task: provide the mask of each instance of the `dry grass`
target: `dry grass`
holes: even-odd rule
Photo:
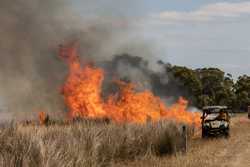
[[[167,154],[175,153],[182,148],[183,144],[181,128],[173,123],[163,121],[155,124],[151,123],[144,125],[127,124],[119,125],[112,123],[86,121],[70,125],[63,125],[59,126],[55,125],[47,127],[32,126],[26,127],[13,125],[0,131],[0,166],[10,166],[23,167],[30,166],[34,167],[39,166],[43,167],[58,166],[62,167],[85,166],[111,166],[117,163],[131,161],[139,158],[148,157],[158,157]]]
[[[250,153],[250,135],[249,131],[250,125],[250,120],[247,120],[247,116],[245,114],[239,116],[232,119],[231,130],[231,136],[228,140],[222,137],[206,139],[197,138],[189,142],[189,148],[186,154],[177,153],[173,155],[167,156],[163,158],[155,156],[149,156],[141,157],[133,161],[128,161],[125,163],[119,163],[113,166],[120,167],[130,166],[143,167],[166,167],[164,166],[171,167],[250,167],[250,161],[249,157]]]

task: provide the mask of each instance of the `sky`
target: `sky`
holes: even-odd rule
[[[94,4],[93,1],[89,0],[82,1],[78,0],[77,9],[81,15],[87,17],[98,13],[100,17],[107,18],[107,16],[122,16],[131,22],[137,31],[148,41],[152,41],[152,44],[158,49],[155,53],[159,59],[172,64],[187,66],[191,68],[213,67],[217,67],[223,70],[227,73],[233,74],[234,78],[244,74],[250,75],[250,1],[242,0],[228,0],[224,1],[216,0],[129,0],[125,1],[121,0],[96,0]],[[82,5],[86,5],[83,10]]]

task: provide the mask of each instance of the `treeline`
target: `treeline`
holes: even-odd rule
[[[237,80],[234,80],[231,74],[225,72],[217,68],[202,68],[194,70],[186,67],[178,66],[173,66],[169,64],[167,65],[165,64],[164,66],[169,78],[170,76],[168,85],[175,85],[180,91],[182,95],[186,98],[194,105],[200,108],[207,105],[225,105],[230,107],[233,109],[245,111],[250,104],[250,76],[245,75],[239,76]]]

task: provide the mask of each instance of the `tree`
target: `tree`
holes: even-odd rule
[[[199,99],[196,97],[199,97],[201,95],[202,91],[202,85],[197,75],[194,70],[189,69],[186,67],[177,66],[173,66],[171,71],[175,79],[175,83],[183,90],[184,89],[188,91],[188,94],[186,94],[186,98],[190,100],[191,100],[194,105],[199,105]]]
[[[209,105],[232,105],[235,98],[234,92],[233,91],[233,87],[234,83],[231,74],[225,74],[224,72],[217,68],[204,68],[202,69],[197,69],[196,71],[202,84],[202,94],[200,98],[201,102],[200,103],[204,105],[204,104]]]
[[[247,106],[249,106],[250,104],[250,76],[244,75],[242,76],[240,76],[234,86],[236,97],[237,98],[236,105],[239,109],[246,110]]]
[[[235,84],[231,74],[225,72],[217,68],[202,68],[194,70],[183,66],[174,66],[160,62],[161,65],[164,65],[166,71],[167,72],[163,74],[166,75],[168,79],[167,82],[160,82],[160,78],[162,78],[162,75],[154,75],[153,80],[158,82],[153,82],[155,87],[157,87],[157,93],[163,93],[164,95],[168,95],[176,97],[182,96],[189,100],[190,104],[196,106],[200,108],[207,105],[225,105],[231,107],[235,109],[246,109],[246,107],[250,105],[250,76],[245,75],[239,77]]]

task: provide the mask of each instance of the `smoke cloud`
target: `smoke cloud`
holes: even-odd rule
[[[149,61],[148,61],[141,57],[135,56],[128,54],[120,54],[122,55],[117,55],[111,60],[113,61],[106,62],[105,66],[104,66],[107,76],[116,76],[120,79],[126,82],[131,82],[136,84],[138,90],[146,90],[144,89],[150,90],[156,95],[160,97],[167,104],[173,104],[181,96],[188,96],[188,92],[184,90],[180,90],[179,82],[173,75],[170,69],[173,67],[169,64],[158,60],[157,65],[158,66],[157,70],[153,68],[153,70],[149,65]],[[111,93],[114,86],[109,83],[107,85],[112,86],[104,89],[111,90]],[[112,80],[112,78],[108,78],[106,82]]]
[[[58,45],[71,40],[78,40],[80,44],[80,52],[83,59],[91,59],[98,62],[105,61],[109,61],[117,54],[124,53],[128,53],[142,57],[147,58],[153,57],[152,45],[145,42],[131,22],[129,15],[136,11],[139,5],[132,1],[96,1],[89,0],[72,2],[64,0],[45,0],[41,1],[35,0],[14,0],[10,1],[0,1],[0,18],[1,22],[0,31],[0,96],[1,112],[6,112],[25,113],[44,110],[47,112],[55,112],[64,110],[63,101],[59,92],[66,75],[67,69],[57,56]],[[152,89],[149,77],[151,73],[147,70],[145,62],[141,64],[131,65],[131,62],[121,61],[117,59],[113,60],[117,62],[116,70],[118,75],[124,78],[128,77],[130,80],[143,81],[144,87]],[[124,69],[128,70],[125,74]]]

